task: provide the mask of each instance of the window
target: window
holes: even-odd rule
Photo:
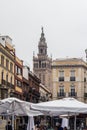
[[[6,68],[9,69],[9,61],[10,60],[6,59]]]
[[[64,72],[65,71],[61,70],[59,72],[59,77],[64,77]]]
[[[22,69],[20,68],[18,68],[18,74],[22,75]]]
[[[59,81],[64,81],[64,72],[65,71],[61,70],[59,72]]]
[[[22,84],[19,80],[18,83],[17,83],[19,87],[22,87]]]
[[[39,78],[41,79],[41,74],[39,74]]]
[[[17,86],[22,87],[22,82],[18,80],[16,80],[16,84]]]
[[[45,68],[46,67],[46,63],[42,63],[42,68]]]
[[[4,56],[1,56],[1,65],[4,66]]]
[[[41,61],[39,61],[39,68],[41,68]]]
[[[10,63],[10,71],[13,72],[13,63]]]
[[[86,82],[86,71],[84,71],[84,82]]]
[[[47,50],[45,48],[45,54],[47,54]]]
[[[4,77],[4,72],[2,70],[2,81]]]
[[[75,70],[71,70],[71,77],[75,77]]]
[[[60,86],[59,89],[59,96],[64,96],[64,86]]]
[[[38,63],[34,63],[34,68],[38,68]]]
[[[22,75],[22,69],[17,66],[16,67],[16,72],[18,75]]]
[[[6,74],[6,82],[8,82],[8,74]]]
[[[40,53],[42,54],[43,53],[43,49],[40,49]]]
[[[71,70],[70,82],[71,81],[75,81],[75,70]]]
[[[12,84],[12,75],[10,79],[10,84]]]
[[[73,85],[71,85],[71,93],[75,93],[75,86]]]
[[[71,91],[69,96],[75,96],[76,95],[75,90],[75,86],[73,85],[70,86],[71,88],[70,87]]]

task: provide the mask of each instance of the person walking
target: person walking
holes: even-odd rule
[[[58,130],[63,130],[63,126],[62,128],[60,122],[58,125]]]
[[[6,129],[4,130],[12,130],[12,124],[11,126],[10,122],[9,120],[7,126],[6,124]]]

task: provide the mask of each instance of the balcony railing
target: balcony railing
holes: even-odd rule
[[[6,85],[6,81],[2,79],[2,80],[1,84]]]
[[[86,82],[86,78],[84,78],[84,82]]]
[[[64,81],[64,77],[59,77],[59,81]]]
[[[40,97],[40,93],[38,91],[32,90],[32,94],[36,95],[36,96]]]
[[[14,85],[9,82],[7,82],[7,81],[2,79],[2,80],[1,84],[7,86],[5,87],[9,87],[14,88]]]
[[[87,98],[87,93],[84,93],[84,97]]]
[[[77,95],[77,93],[75,92],[69,92],[68,96],[71,97],[76,97]]]
[[[75,77],[70,77],[70,81],[75,81]]]
[[[66,95],[66,93],[62,92],[64,93],[60,93],[59,91],[58,96],[59,97],[65,97]]]

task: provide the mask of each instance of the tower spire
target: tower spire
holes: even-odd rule
[[[38,51],[39,53],[37,54],[42,55],[47,55],[47,45],[46,40],[44,36],[44,31],[42,26],[41,28],[41,35],[40,40],[38,44]]]
[[[41,29],[43,34],[43,27]]]
[[[43,32],[43,27],[40,29],[42,30],[41,35],[40,41],[43,42],[41,41],[45,42],[44,31]]]

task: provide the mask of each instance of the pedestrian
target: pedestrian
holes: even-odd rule
[[[6,130],[12,130],[12,124],[11,126],[10,121],[8,121],[8,124],[6,126]]]
[[[63,130],[67,130],[67,129],[66,125],[63,129]]]
[[[62,128],[60,123],[58,123],[58,130],[63,130],[63,126]]]

